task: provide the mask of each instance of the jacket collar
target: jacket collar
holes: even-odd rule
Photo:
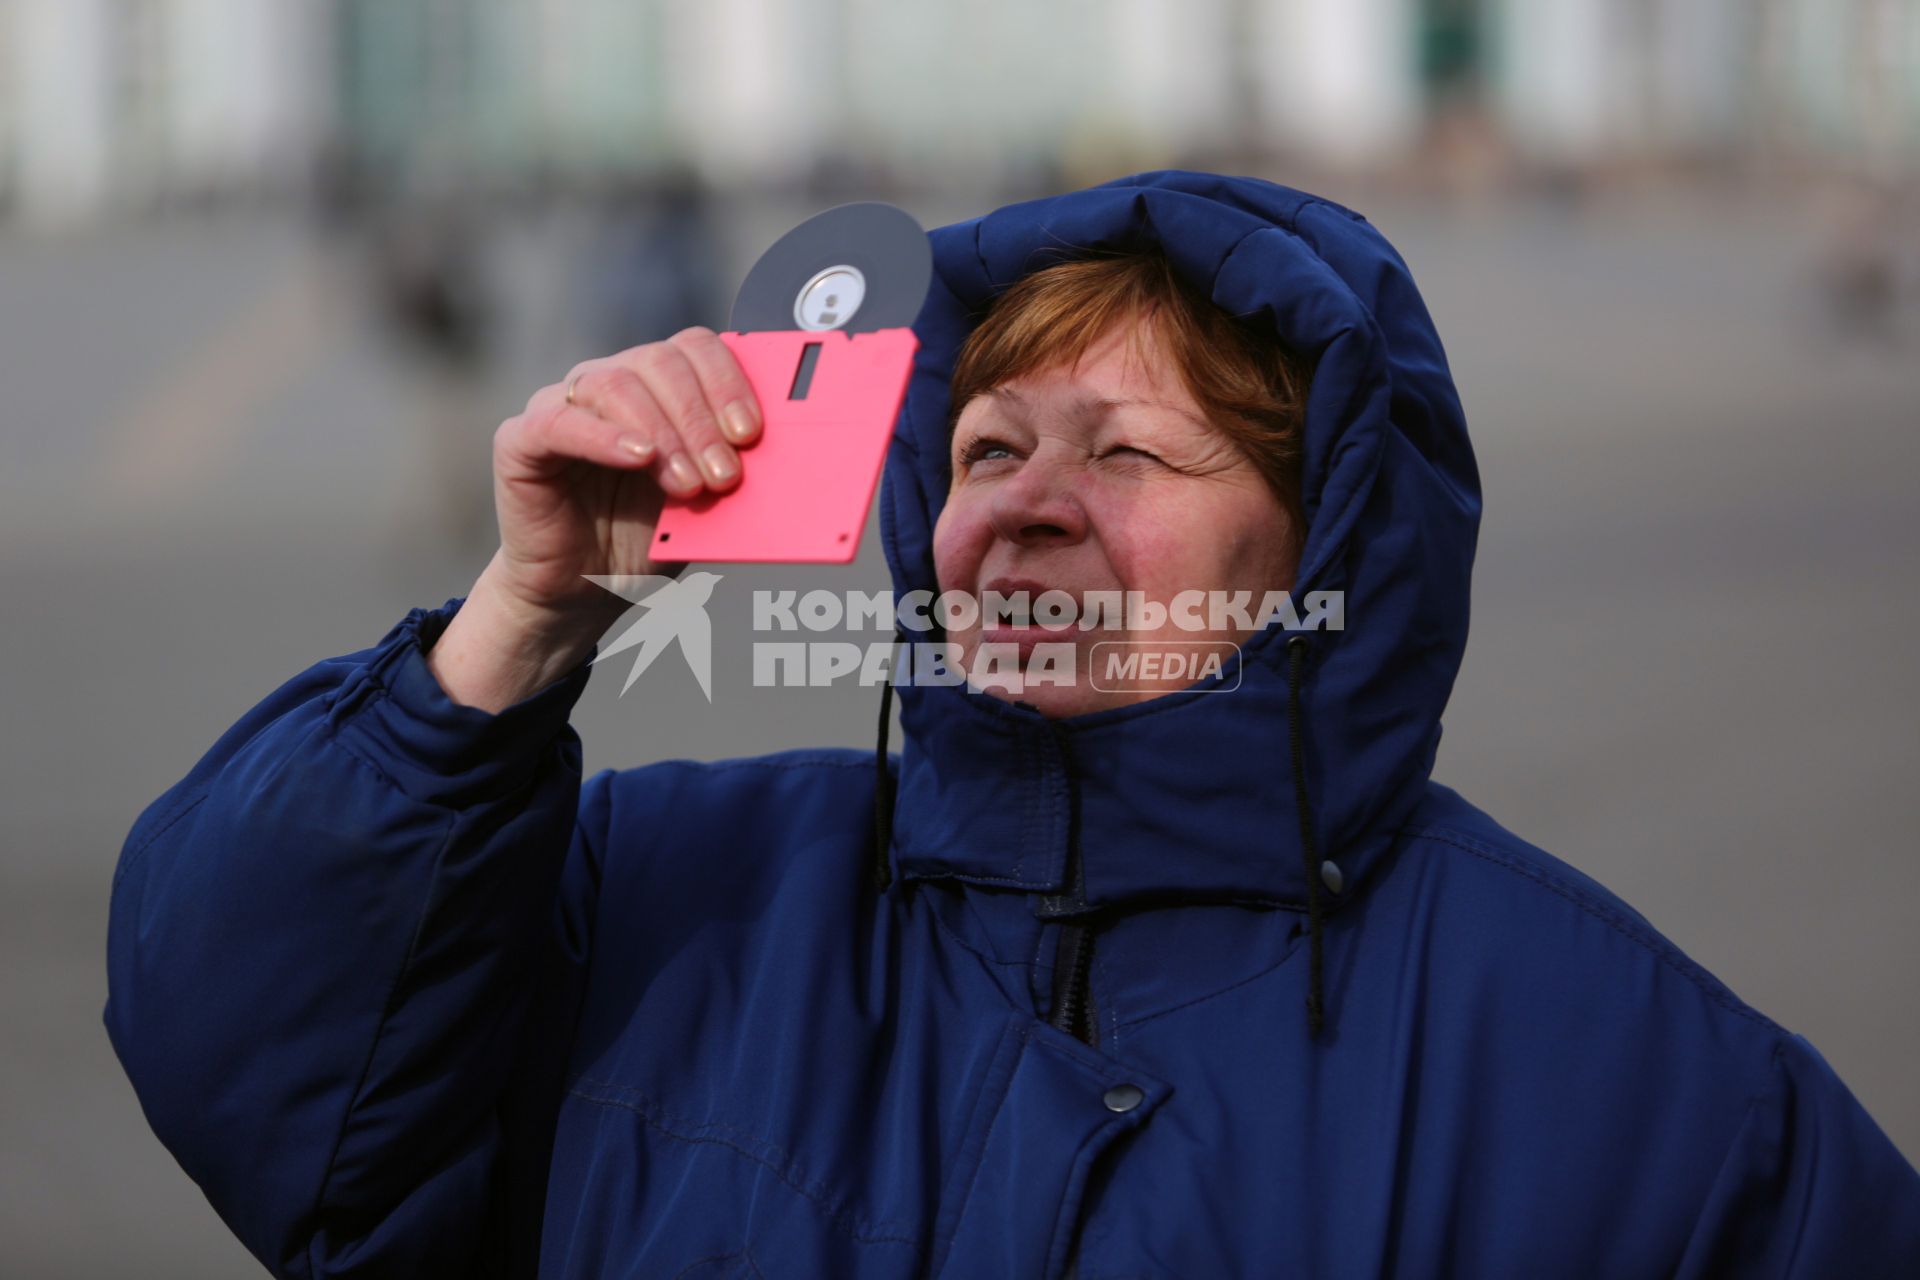
[[[1284,632],[1274,629],[1257,638],[1219,679],[1130,707],[1057,721],[960,686],[902,687],[905,737],[893,823],[895,872],[908,879],[944,878],[1047,895],[1039,914],[1072,915],[1104,907],[1210,901],[1306,910],[1306,889],[1293,784]],[[1315,764],[1315,745],[1329,745],[1305,711],[1303,717],[1317,850],[1336,868],[1341,891],[1322,898],[1329,911],[1367,882],[1423,790],[1430,760],[1404,755],[1379,772],[1331,778]],[[1311,708],[1320,689],[1309,657],[1301,705]],[[1306,633],[1315,656],[1328,652],[1337,632]]]

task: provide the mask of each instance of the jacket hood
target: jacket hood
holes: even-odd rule
[[[1427,782],[1468,631],[1470,574],[1480,509],[1478,472],[1440,340],[1404,261],[1365,218],[1328,200],[1258,179],[1160,170],[1006,208],[931,232],[935,278],[915,328],[921,345],[886,465],[881,507],[882,537],[896,592],[937,589],[931,533],[948,491],[948,382],[960,346],[997,296],[1022,276],[1080,250],[1159,248],[1181,275],[1231,314],[1260,317],[1313,368],[1305,416],[1303,494],[1308,530],[1294,592],[1344,591],[1345,629],[1288,633],[1274,623],[1220,677],[1142,703],[1058,720],[961,686],[899,685],[905,741],[891,821],[893,872],[1041,892],[1061,915],[1127,902],[1216,899],[1304,909],[1324,885],[1331,905],[1364,885]]]

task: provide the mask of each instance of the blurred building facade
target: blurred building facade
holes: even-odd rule
[[[1475,129],[1520,163],[1575,168],[1666,157],[1719,162],[1831,160],[1886,175],[1910,173],[1920,146],[1920,0],[1057,0],[974,0],[397,0],[0,0],[0,209],[17,222],[45,227],[201,199],[308,193],[331,182],[430,187],[620,180],[686,161],[720,185],[792,181],[829,162],[877,167],[911,181],[987,176],[1009,166],[1061,164],[1082,153],[1121,165],[1161,163],[1197,154],[1301,154],[1352,167],[1391,167],[1459,128]]]
[[[156,201],[286,190],[302,183],[335,103],[326,84],[328,4],[323,0],[276,0],[271,5],[229,0],[0,0],[0,200],[11,214],[32,224],[57,226],[107,213],[148,208]]]

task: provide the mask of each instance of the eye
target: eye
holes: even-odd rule
[[[1150,461],[1157,461],[1157,456],[1145,450],[1134,446],[1121,445],[1111,449],[1101,456],[1105,458],[1116,457],[1130,457]]]
[[[991,460],[986,456],[996,450],[1011,456],[1011,451],[1003,443],[988,437],[975,437],[964,446],[960,455],[960,462],[965,465],[970,465],[983,460]]]

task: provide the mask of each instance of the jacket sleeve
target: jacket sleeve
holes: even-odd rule
[[[1790,1033],[1776,1043],[1769,1085],[1753,1100],[1722,1165],[1677,1275],[1685,1277],[1821,1278],[1847,1276],[1920,1276],[1920,1176],[1808,1040]]]
[[[134,824],[116,866],[109,920],[106,1029],[154,1130],[243,1243],[277,1276],[502,1275],[530,1268],[566,1050],[585,972],[589,916],[604,829],[604,774],[582,788],[580,740],[567,719],[590,674],[591,656],[551,686],[496,715],[452,702],[423,659],[463,600],[412,612],[374,648],[316,664],[255,706]]]

